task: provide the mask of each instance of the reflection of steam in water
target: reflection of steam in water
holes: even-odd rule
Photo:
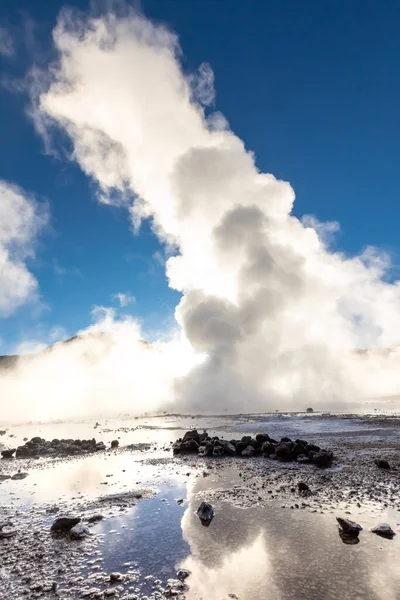
[[[195,513],[200,500],[195,494],[205,487],[201,479],[197,481],[189,492],[189,506],[182,519],[183,536],[190,546],[191,554],[180,566],[191,571],[189,599],[219,600],[234,592],[241,599],[261,600],[268,598],[291,600],[333,600],[342,599],[397,600],[400,587],[400,570],[397,557],[399,543],[377,541],[368,531],[368,525],[357,546],[344,545],[338,535],[334,515],[316,515],[303,511],[292,511],[271,505],[264,507],[241,509],[227,504],[215,505],[216,515],[209,529],[202,528]],[[369,517],[364,514],[360,518],[368,523]]]

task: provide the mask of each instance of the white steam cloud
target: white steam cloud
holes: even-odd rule
[[[7,317],[23,304],[37,298],[38,285],[35,278],[28,268],[26,260],[34,256],[34,244],[38,233],[47,221],[47,215],[44,205],[40,205],[20,188],[0,179],[0,317]]]
[[[153,352],[148,349],[135,352],[141,335],[133,322],[118,322],[109,315],[109,329],[114,341],[103,369],[103,358],[95,350],[96,363],[84,349],[98,342],[89,339],[53,353],[51,370],[75,381],[74,393],[58,381],[52,390],[60,407],[91,405],[95,387],[101,398],[112,395],[114,406],[134,408],[148,403],[152,409],[172,400],[184,411],[302,409],[307,405],[332,407],[351,399],[400,391],[400,363],[397,349],[400,333],[400,286],[387,282],[389,259],[372,248],[353,258],[329,251],[328,241],[337,224],[324,225],[310,218],[300,221],[291,214],[295,194],[289,184],[257,170],[254,156],[231,130],[222,114],[209,110],[215,99],[212,69],[203,64],[195,75],[184,73],[177,36],[129,9],[95,18],[64,10],[53,33],[59,60],[49,68],[49,83],[35,101],[35,119],[39,131],[48,133],[55,127],[63,129],[72,143],[72,158],[98,185],[100,202],[128,203],[133,224],[137,227],[142,219],[151,218],[155,233],[172,254],[165,265],[170,286],[183,294],[175,315],[181,329],[179,340],[165,344],[155,360],[161,375],[157,386],[150,375]],[[178,375],[171,356],[179,359],[184,367]],[[45,379],[49,368],[46,358],[40,378]],[[365,347],[373,352],[358,352]]]

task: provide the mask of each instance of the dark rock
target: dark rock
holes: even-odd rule
[[[360,541],[358,535],[346,533],[340,528],[338,529],[339,535],[339,536],[344,544],[349,545],[355,545],[359,543]]]
[[[224,447],[226,453],[232,456],[236,454],[236,448],[231,442],[227,442]]]
[[[182,442],[181,440],[177,440],[176,443],[175,441],[172,447],[172,450],[174,454],[179,454],[181,450]]]
[[[118,448],[119,446],[119,441],[117,440],[112,440],[111,443],[111,448]]]
[[[288,462],[292,460],[292,455],[291,451],[289,447],[286,443],[280,443],[275,449],[275,453],[278,460],[282,462]]]
[[[197,514],[199,518],[203,525],[208,526],[211,522],[214,517],[214,511],[212,507],[209,503],[205,502],[201,502],[196,514]]]
[[[251,443],[253,441],[251,436],[244,436],[241,438],[241,442],[247,444],[247,445]]]
[[[282,443],[284,443],[288,444],[292,443],[292,442],[291,438],[287,437],[282,437],[280,441]]]
[[[275,453],[275,447],[271,442],[267,441],[263,443],[261,447],[261,454],[266,457],[270,456],[270,455]]]
[[[176,574],[177,578],[181,581],[182,581],[186,580],[190,575],[191,573],[192,572],[186,569],[179,569]]]
[[[358,536],[358,534],[362,531],[362,527],[356,523],[348,519],[337,517],[336,519],[338,523],[340,528],[345,534],[350,535]]]
[[[372,529],[370,530],[374,533],[380,536],[388,539],[392,539],[396,534],[390,526],[389,524],[383,523]]]
[[[305,483],[301,481],[299,482],[298,483],[298,488],[299,492],[303,493],[307,493],[311,491],[308,485]]]
[[[381,469],[390,470],[390,465],[387,460],[377,459],[376,461],[375,459],[375,464]]]
[[[312,451],[314,452],[318,452],[320,451],[320,447],[314,444],[307,444],[306,449],[308,453]]]
[[[292,454],[295,459],[297,459],[298,456],[303,455],[307,455],[308,453],[305,445],[296,442],[293,446],[291,450]]]
[[[213,450],[213,455],[219,457],[217,456],[221,456],[224,454],[224,450],[223,446],[219,445],[214,445]]]
[[[44,439],[42,440],[43,439],[39,437],[35,437],[31,439],[31,443],[34,444],[40,444],[45,441]]]
[[[104,519],[104,516],[100,514],[95,514],[88,518],[88,522],[91,523],[95,523],[100,521]]]
[[[183,442],[185,442],[189,440],[194,440],[199,444],[201,440],[198,432],[195,428],[194,430],[188,431],[185,434],[183,438]]]
[[[244,457],[250,457],[254,455],[255,451],[254,447],[252,445],[248,445],[242,452],[241,455]]]
[[[308,413],[313,413],[314,411],[312,410],[314,409],[310,407],[306,409],[307,414]]]
[[[109,580],[113,583],[123,581],[124,577],[121,573],[116,572],[112,572],[110,575]]]
[[[321,450],[317,452],[311,451],[309,456],[310,456],[312,463],[318,466],[323,467],[328,467],[331,465],[333,458],[333,454],[331,451],[325,450]]]
[[[3,459],[9,459],[13,457],[13,455],[16,451],[16,449],[8,449],[6,450],[2,450],[1,453]]]
[[[60,517],[54,521],[51,527],[51,532],[67,532],[71,530],[74,526],[81,522],[81,517]]]
[[[17,532],[17,530],[12,528],[11,524],[7,523],[2,523],[4,524],[0,524],[0,539],[6,539],[14,536]]]
[[[25,473],[20,471],[16,473],[10,478],[13,480],[20,480],[25,479],[28,475],[28,473]]]
[[[207,441],[206,444],[199,447],[198,452],[199,456],[210,456],[213,452],[213,445],[211,441]]]
[[[268,434],[262,433],[260,433],[256,435],[256,441],[262,444],[263,443],[269,441],[270,438]]]

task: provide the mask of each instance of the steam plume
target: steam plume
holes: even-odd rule
[[[197,73],[185,73],[180,61],[182,54],[175,34],[127,8],[97,17],[87,16],[69,10],[61,12],[53,37],[59,60],[49,68],[48,84],[36,98],[34,116],[39,131],[49,134],[53,128],[62,128],[72,144],[71,157],[98,186],[98,201],[128,205],[133,225],[138,228],[142,219],[151,219],[155,234],[167,245],[170,256],[165,266],[170,286],[183,294],[175,316],[181,329],[179,342],[205,358],[197,364],[192,355],[186,376],[176,379],[167,373],[168,385],[159,393],[156,405],[168,398],[191,410],[266,410],[270,408],[304,408],[307,404],[333,406],[357,397],[400,390],[397,348],[400,331],[400,284],[388,282],[389,259],[372,248],[353,258],[329,250],[324,233],[336,229],[311,219],[300,221],[291,214],[295,195],[290,185],[258,170],[253,155],[244,144],[230,129],[224,116],[207,108],[214,101],[213,76],[210,66],[202,65]],[[123,347],[133,364],[137,357],[125,339]],[[102,385],[102,368],[90,374]],[[73,359],[73,372],[81,370],[81,361]],[[140,385],[148,392],[149,382],[141,379]],[[375,350],[365,354],[356,350],[364,348]],[[393,349],[389,352],[375,352],[379,349]],[[106,372],[115,381],[112,369]]]

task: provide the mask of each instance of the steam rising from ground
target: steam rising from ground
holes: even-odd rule
[[[183,294],[175,315],[181,330],[179,341],[164,345],[161,354],[130,343],[140,337],[132,322],[110,324],[110,334],[115,342],[104,361],[94,340],[60,348],[18,379],[17,397],[26,385],[44,394],[46,407],[52,394],[60,414],[86,406],[92,411],[99,393],[101,408],[111,402],[115,408],[161,407],[169,400],[181,409],[203,411],[227,409],[233,411],[303,408],[308,405],[332,407],[357,397],[400,391],[400,374],[398,352],[358,353],[357,348],[397,348],[400,329],[400,287],[386,281],[389,259],[371,248],[353,259],[330,251],[324,240],[332,225],[297,219],[291,213],[295,195],[290,185],[258,170],[253,155],[230,129],[224,117],[208,107],[214,101],[213,76],[210,66],[202,65],[197,73],[184,74],[177,36],[127,8],[95,18],[63,10],[53,34],[59,60],[49,68],[48,84],[35,99],[35,121],[39,131],[49,134],[55,126],[65,131],[72,143],[72,158],[98,185],[98,201],[126,205],[136,228],[144,218],[151,218],[156,235],[166,244],[170,257],[165,265],[170,286]],[[46,382],[49,371],[60,374],[49,392]],[[176,360],[183,362],[186,375],[175,379],[177,369]],[[94,345],[94,363],[86,358]],[[196,354],[206,357],[199,364]]]

